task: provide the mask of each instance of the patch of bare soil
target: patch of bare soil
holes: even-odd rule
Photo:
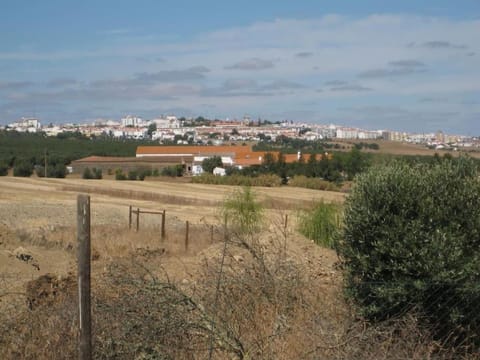
[[[35,279],[26,283],[26,298],[29,310],[33,310],[40,306],[48,306],[61,301],[66,297],[76,293],[76,286],[77,286],[74,275],[70,273],[65,276],[60,276],[50,273],[42,275]]]

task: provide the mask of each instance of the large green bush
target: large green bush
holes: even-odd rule
[[[479,306],[480,302],[480,182],[475,164],[469,159],[461,158],[457,160],[445,160],[436,164],[411,166],[401,163],[374,168],[359,176],[345,205],[343,238],[337,242],[338,251],[344,263],[347,294],[355,301],[364,316],[375,320],[391,317],[413,308],[426,316],[439,336],[458,342],[480,330]]]

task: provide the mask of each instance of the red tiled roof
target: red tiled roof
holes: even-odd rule
[[[75,160],[73,161],[78,162],[117,162],[128,161],[132,161],[136,159],[135,157],[114,157],[94,156],[90,156],[81,159]]]
[[[72,161],[72,163],[80,164],[83,163],[131,163],[133,162],[141,164],[142,163],[151,163],[160,162],[164,163],[168,162],[189,161],[193,161],[193,156],[187,155],[182,156],[163,156],[159,157],[155,156],[141,157],[112,157],[92,156]]]

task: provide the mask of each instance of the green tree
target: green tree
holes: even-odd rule
[[[157,131],[157,127],[156,123],[152,123],[148,126],[147,133],[150,138],[151,138],[153,133],[153,132]]]
[[[264,156],[262,160],[262,164],[264,168],[267,172],[273,172],[275,168],[276,164],[275,157],[273,153],[267,152]]]
[[[33,171],[33,166],[31,162],[26,160],[16,162],[14,167],[13,170],[13,175],[19,177],[29,177],[32,175]]]
[[[204,172],[209,173],[213,173],[213,169],[216,167],[223,167],[223,165],[222,160],[220,156],[212,156],[214,157],[205,158],[202,162],[202,168]]]
[[[480,299],[480,183],[476,166],[471,159],[461,158],[454,161],[445,161],[431,165],[425,164],[410,166],[404,163],[397,163],[373,168],[357,177],[352,191],[345,204],[343,235],[337,243],[337,250],[344,263],[347,294],[356,302],[362,314],[371,319],[383,319],[396,315],[413,306],[436,325],[437,336],[443,338],[450,334],[450,339],[465,340],[469,335],[469,329],[480,329],[478,306]]]
[[[82,174],[82,178],[85,179],[93,179],[93,175],[91,170],[89,169],[91,168],[86,167],[83,172]]]
[[[7,164],[5,163],[0,163],[0,176],[6,176],[8,174],[8,170],[9,168]]]
[[[306,176],[309,177],[315,177],[316,175],[317,169],[317,165],[316,154],[311,153],[307,161],[306,168]]]
[[[366,156],[366,154],[362,153],[357,147],[353,147],[345,160],[345,169],[347,173],[348,180],[352,180],[357,174],[361,172],[368,166]]]
[[[66,169],[65,165],[61,163],[57,163],[57,164],[50,166],[47,169],[47,175],[48,177],[57,178],[65,178],[66,176]]]

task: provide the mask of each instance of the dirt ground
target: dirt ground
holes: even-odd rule
[[[92,270],[93,277],[101,274],[107,263],[117,257],[128,256],[132,253],[161,254],[162,271],[167,269],[170,276],[181,281],[194,275],[196,267],[206,258],[217,256],[220,251],[221,230],[218,219],[219,205],[228,194],[234,191],[235,187],[152,181],[140,182],[105,180],[60,179],[0,177],[0,283],[0,308],[9,304],[9,300],[25,293],[26,284],[33,279],[49,274],[61,277],[76,273],[76,198],[79,193],[89,193],[91,197],[92,246],[95,259]],[[289,214],[288,229],[289,255],[306,264],[312,264],[312,276],[330,276],[337,256],[332,252],[318,247],[297,233],[295,227],[295,212],[318,200],[342,202],[345,194],[297,188],[282,187],[278,188],[255,188],[254,190],[269,209],[268,213],[271,229],[269,236],[282,236],[278,230],[282,228],[285,215]],[[145,210],[167,210],[167,238],[165,242],[160,241],[160,215],[142,215],[139,233],[128,229],[128,205]],[[184,251],[185,223],[187,219],[190,223],[191,244],[188,252]],[[156,257],[150,255],[148,261],[155,265]]]

